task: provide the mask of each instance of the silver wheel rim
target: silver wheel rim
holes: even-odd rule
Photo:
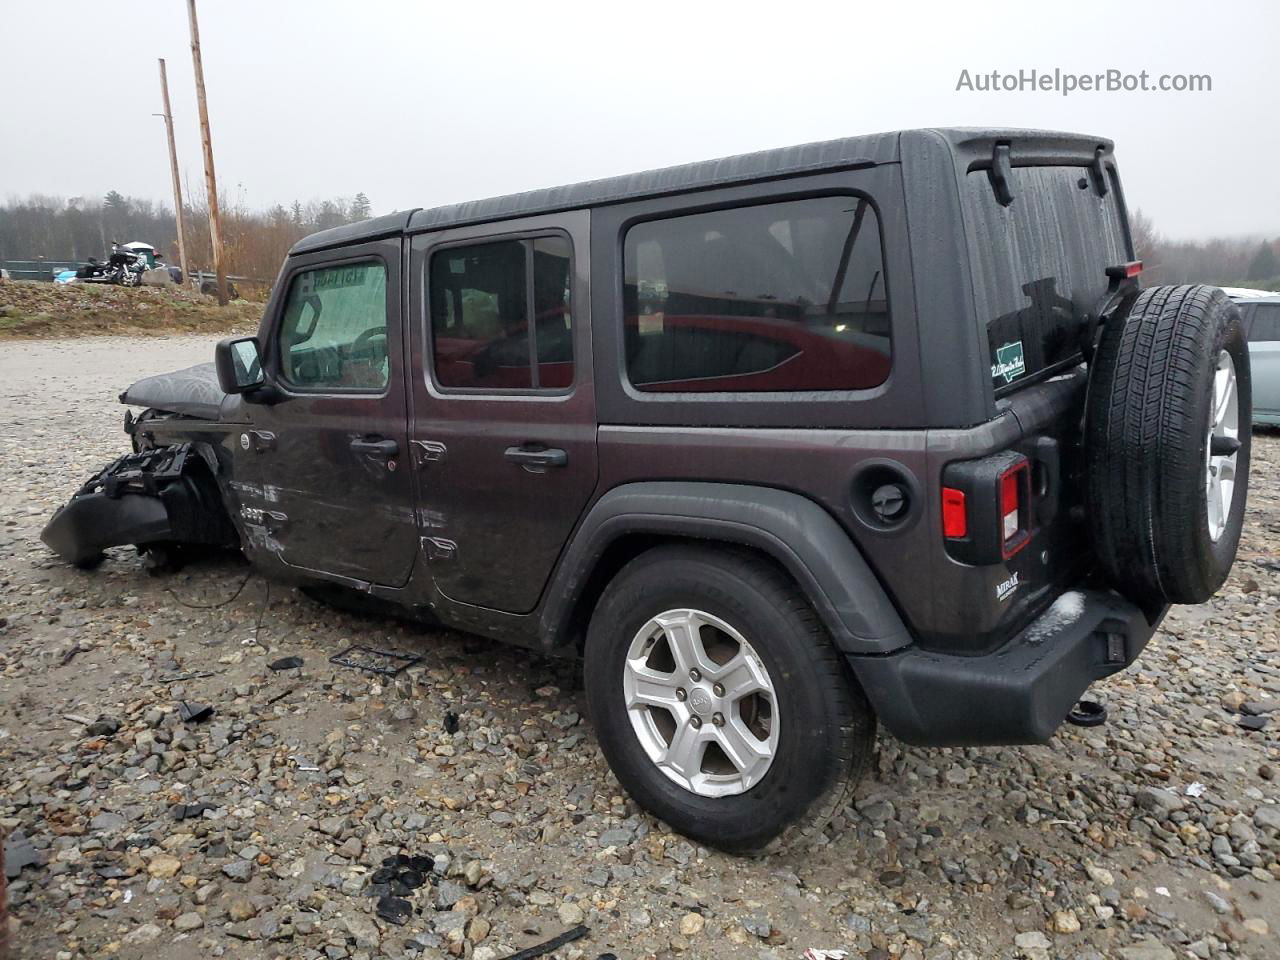
[[[762,660],[738,630],[719,618],[699,610],[683,608],[665,611],[646,622],[631,642],[624,667],[623,688],[628,715],[635,735],[648,757],[667,778],[700,797],[721,797],[742,794],[757,784],[769,770],[777,751],[779,728],[774,687]]]
[[[1213,396],[1206,448],[1206,513],[1210,539],[1216,543],[1225,532],[1233,500],[1239,442],[1238,393],[1234,362],[1225,350],[1219,353],[1214,371]]]

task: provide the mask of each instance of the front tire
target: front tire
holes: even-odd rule
[[[690,839],[733,853],[758,854],[795,846],[813,837],[844,805],[872,755],[876,723],[869,704],[805,598],[785,575],[765,559],[735,548],[674,545],[652,549],[629,563],[606,589],[591,619],[585,649],[585,682],[588,705],[602,749],[618,779],[636,801]]]

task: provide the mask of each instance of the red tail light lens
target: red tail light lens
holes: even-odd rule
[[[961,539],[967,536],[968,530],[966,502],[965,492],[954,488],[942,487],[942,517],[944,537],[952,539]]]

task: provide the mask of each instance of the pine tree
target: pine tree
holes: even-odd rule
[[[365,220],[371,217],[371,207],[369,199],[365,193],[359,191],[352,202],[349,212],[349,217],[352,222]]]
[[[1271,243],[1267,241],[1263,241],[1251,262],[1247,276],[1249,280],[1264,281],[1280,276],[1280,262]]]

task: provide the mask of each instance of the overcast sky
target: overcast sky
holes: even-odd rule
[[[220,191],[253,207],[366,192],[376,213],[487,196],[799,142],[925,125],[1007,125],[1061,128],[1114,138],[1129,202],[1151,215],[1162,234],[1182,238],[1280,231],[1280,3],[1270,0],[993,3],[829,2],[594,2],[454,3],[303,0],[200,0],[202,44]],[[34,194],[99,196],[111,189],[171,203],[155,58],[167,57],[181,168],[193,192],[204,193],[185,5],[181,0],[137,3],[0,1],[0,198]],[[1042,71],[1210,74],[1211,93],[957,92],[960,73]]]

